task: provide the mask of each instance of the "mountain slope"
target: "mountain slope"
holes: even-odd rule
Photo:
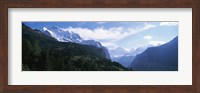
[[[124,55],[117,60],[120,64],[126,67],[130,66],[131,62],[134,60],[135,56],[143,52],[148,48],[146,47],[138,47],[137,49],[133,49],[129,52]]]
[[[72,32],[67,31],[63,31],[63,30],[57,27],[53,26],[54,27],[43,27],[43,28],[42,32],[45,33],[49,32],[47,33],[49,34],[45,34],[53,37],[56,39],[61,42],[73,42],[77,43],[82,42],[82,41],[81,37],[77,34]]]
[[[125,56],[120,57],[118,60],[119,63],[125,67],[129,67],[130,63],[132,62],[135,57],[136,56],[127,55],[123,55]]]
[[[109,53],[112,60],[113,61],[119,62],[121,64],[119,60],[122,56],[128,52],[129,51],[127,51],[124,49],[120,47],[118,47],[114,49],[109,49]],[[122,63],[122,65],[123,65],[123,64]]]
[[[32,29],[23,24],[22,25],[22,70],[25,71],[29,70],[34,71],[110,71],[129,70],[118,63],[110,61],[112,60],[107,59],[107,54],[105,53],[103,48],[95,47],[97,46],[86,45],[70,42],[59,42],[54,38],[43,33]]]
[[[137,71],[177,71],[178,69],[178,37],[175,37],[174,39],[167,43],[163,45],[156,47],[151,47],[146,50],[142,53],[136,56],[136,57],[132,62],[130,66],[130,68],[132,68]]]
[[[56,39],[60,42],[72,42],[81,44],[85,45],[89,45],[99,47],[97,48],[102,48],[106,55],[106,58],[109,59],[110,59],[110,56],[108,52],[107,48],[103,47],[100,42],[98,42],[94,40],[85,40],[80,37],[79,34],[73,32],[69,32],[71,31],[61,29],[58,27],[52,26],[54,27],[42,27],[44,28],[40,31],[42,32],[46,35],[50,36]]]

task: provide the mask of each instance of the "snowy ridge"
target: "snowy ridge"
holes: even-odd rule
[[[54,27],[43,27],[41,32],[43,32],[43,33],[56,39],[61,42],[72,42],[86,45],[90,45],[95,46],[99,48],[102,48],[103,49],[105,53],[107,58],[110,59],[110,56],[107,49],[103,46],[102,46],[100,42],[93,40],[85,40],[82,38],[81,38],[79,34],[72,32],[71,32],[67,30],[65,30],[65,31],[58,27],[52,26]]]
[[[48,31],[51,35],[53,37],[59,41],[62,42],[73,42],[78,43],[82,42],[82,41],[79,35],[75,33],[67,31],[64,31],[57,27],[53,26],[54,27],[48,27],[50,28],[44,27],[43,26],[43,31],[42,32]]]

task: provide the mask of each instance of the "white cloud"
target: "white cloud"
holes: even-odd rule
[[[158,46],[166,43],[167,42],[161,41],[150,41],[149,44],[154,46]]]
[[[83,28],[79,27],[75,28],[71,27],[67,28],[63,28],[63,30],[72,32],[77,33],[84,39],[92,39],[97,41],[101,41],[101,42],[105,47],[107,42],[107,44],[109,43],[113,43],[126,37],[132,35],[139,33],[143,31],[145,31],[151,28],[155,27],[156,26],[148,23],[144,23],[144,26],[139,28],[130,28],[118,27],[106,28],[102,27],[98,27],[94,29]],[[112,47],[114,46],[109,46]],[[106,44],[103,44],[104,43]]]
[[[103,24],[108,22],[96,22],[99,24]]]
[[[178,25],[178,22],[162,22],[161,21],[160,26],[173,26]]]
[[[128,52],[132,51],[130,50],[132,49],[127,48],[123,48]]]
[[[145,39],[149,40],[152,39],[152,36],[148,35],[144,36],[144,40]]]
[[[114,49],[118,47],[120,46],[115,45],[117,44],[105,42],[101,42],[102,45],[110,49]]]
[[[102,27],[95,28],[94,30],[86,28],[74,28],[70,27],[68,28],[63,30],[67,30],[71,32],[78,33],[83,39],[87,39],[102,40],[115,40],[123,38],[123,37],[128,35],[130,33],[123,30],[125,29],[121,27],[114,27],[107,29],[106,29]]]
[[[155,25],[145,22],[144,25],[144,27],[140,30],[146,30],[152,28],[156,27],[155,26]]]

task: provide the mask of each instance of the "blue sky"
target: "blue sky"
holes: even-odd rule
[[[102,45],[105,46],[110,49],[120,47],[124,48],[128,50],[139,47],[143,46],[154,45],[164,44],[164,43],[168,42],[178,35],[178,22],[117,22],[111,21],[113,22],[23,22],[23,23],[32,28],[36,29],[40,29],[43,27],[47,27],[56,26],[64,30],[72,31],[73,32],[77,33],[84,39],[93,39],[97,41],[101,42]]]

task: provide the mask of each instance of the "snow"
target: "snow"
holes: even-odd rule
[[[80,36],[80,35],[74,32],[71,32],[67,30],[62,30],[61,28],[54,26],[52,27],[43,27],[43,31],[41,32],[48,31],[51,35],[51,36],[57,39],[58,41],[63,42],[72,42],[82,44],[88,45],[92,45],[100,48],[101,47],[102,47],[101,43],[94,40],[83,40]]]

